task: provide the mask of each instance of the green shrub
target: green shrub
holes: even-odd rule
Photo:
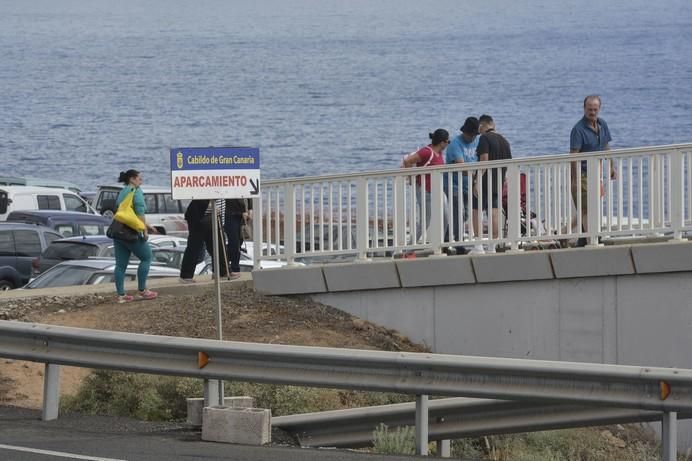
[[[61,404],[62,411],[74,411],[83,413],[133,417],[139,419],[152,421],[185,420],[187,411],[186,398],[203,396],[203,381],[199,379],[171,377],[97,370],[88,376],[80,387],[76,395],[63,398]],[[224,387],[224,395],[229,396],[254,396],[256,406],[260,408],[269,408],[275,416],[402,402],[410,400],[410,396],[395,394],[373,393],[301,387],[226,381]]]
[[[411,455],[415,454],[415,429],[409,426],[399,427],[393,430],[389,430],[388,425],[380,424],[373,433],[374,445],[373,451],[377,453],[387,454]]]
[[[451,441],[451,453],[453,457],[464,459],[481,459],[483,453],[483,449],[481,443],[481,439],[470,439],[460,439]]]

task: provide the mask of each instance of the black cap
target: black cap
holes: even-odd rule
[[[479,134],[479,120],[475,117],[468,117],[465,121],[463,126],[459,129],[466,134],[475,135]]]

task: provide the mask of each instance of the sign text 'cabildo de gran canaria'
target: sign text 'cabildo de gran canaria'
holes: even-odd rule
[[[207,147],[205,148],[174,148],[170,150],[172,195],[174,199],[251,198],[259,194],[260,180],[260,157],[258,148],[242,147]]]

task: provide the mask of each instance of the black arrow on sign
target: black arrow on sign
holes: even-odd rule
[[[259,193],[259,179],[256,180],[250,179],[250,183],[252,187],[252,189],[250,192],[251,195],[258,195]]]

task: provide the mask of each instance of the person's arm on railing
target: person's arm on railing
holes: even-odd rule
[[[418,154],[417,150],[416,152],[410,154],[403,158],[402,163],[403,168],[408,168],[416,166],[422,160]]]

